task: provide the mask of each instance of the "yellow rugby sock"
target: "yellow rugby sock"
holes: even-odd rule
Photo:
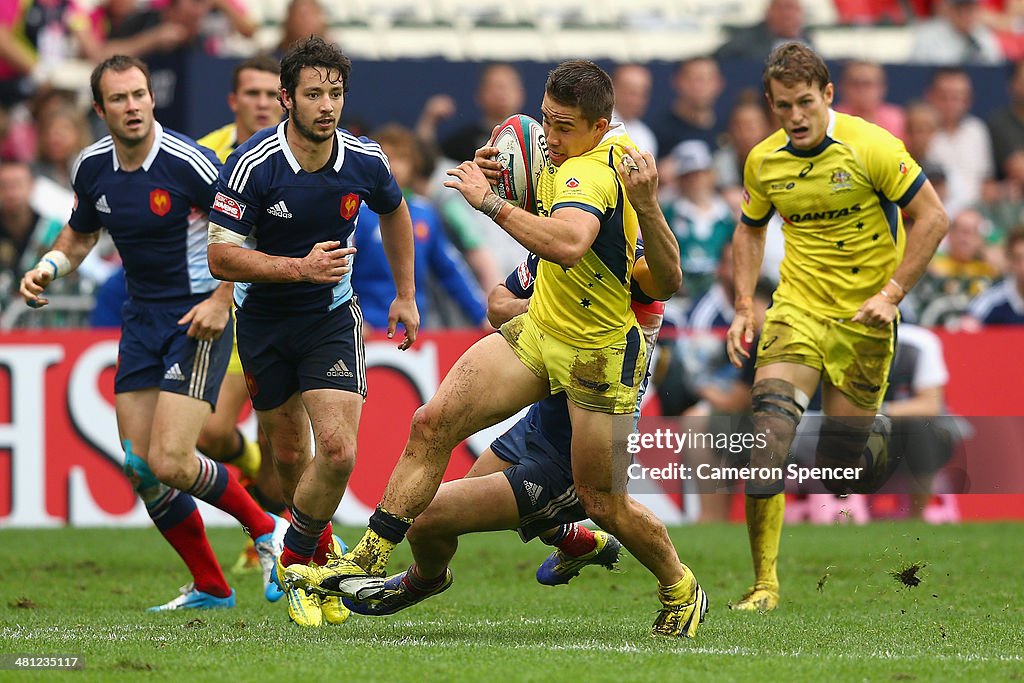
[[[779,493],[767,498],[746,496],[746,521],[755,575],[755,586],[778,590],[779,582],[777,574],[777,565],[785,506],[785,494]]]
[[[684,604],[692,601],[694,592],[695,579],[693,574],[686,565],[681,565],[684,573],[682,578],[674,584],[667,586],[659,585],[659,598],[664,605],[668,606]]]
[[[370,575],[384,575],[391,553],[397,544],[387,540],[368,528],[363,536],[349,554],[351,559]]]

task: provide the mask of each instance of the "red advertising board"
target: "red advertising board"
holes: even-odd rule
[[[0,337],[0,526],[30,526],[145,524],[149,521],[120,470],[122,456],[115,425],[112,388],[117,349],[117,333],[94,331],[56,330],[8,333]],[[367,362],[370,393],[363,411],[355,473],[338,515],[343,522],[361,524],[378,500],[407,437],[410,420],[415,409],[431,396],[463,351],[481,336],[476,332],[442,332],[423,335],[412,350],[400,353],[393,342],[381,339],[367,343]],[[952,410],[962,415],[1024,415],[1020,383],[1024,375],[1024,330],[1011,329],[972,334],[941,334],[951,378],[946,397]],[[958,497],[959,512],[964,519],[1024,518],[1024,495],[971,495]],[[446,478],[460,477],[501,428],[468,439],[453,454]],[[687,518],[676,495],[649,494],[644,501],[670,522]],[[998,447],[1017,457],[1024,447],[1024,434],[999,435]]]

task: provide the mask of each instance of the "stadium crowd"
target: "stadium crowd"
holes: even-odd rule
[[[1024,66],[1013,61],[1024,55],[1024,15],[1018,3],[966,0],[854,3],[835,0],[835,15],[841,24],[912,24],[917,37],[912,61],[937,65],[921,96],[902,107],[886,101],[886,69],[879,64],[857,60],[843,63],[837,75],[837,110],[861,116],[900,137],[939,190],[954,227],[922,283],[902,306],[902,318],[927,326],[975,329],[986,323],[1024,323],[1024,239],[1015,228],[1024,221]],[[4,293],[0,328],[88,324],[95,291],[120,271],[115,248],[105,239],[77,276],[60,283],[58,304],[45,316],[26,317],[8,309],[17,277],[47,248],[71,210],[70,171],[78,152],[100,135],[102,127],[87,105],[82,76],[93,64],[116,52],[146,58],[178,50],[224,54],[227,33],[257,49],[254,4],[231,0],[36,0],[7,4],[0,16],[0,285]],[[656,83],[645,65],[627,64],[614,68],[617,114],[639,145],[659,158],[662,206],[681,247],[685,284],[669,306],[670,325],[690,327],[713,309],[714,327],[728,327],[732,302],[714,289],[716,271],[738,215],[743,160],[752,146],[769,132],[771,124],[760,92],[743,91],[734,97],[726,117],[718,117],[725,85],[719,59],[761,60],[781,40],[809,40],[800,0],[770,0],[760,23],[739,28],[711,55],[689,58],[677,65],[670,83]],[[482,66],[475,93],[480,120],[442,136],[436,132],[455,114],[455,100],[442,92],[425,101],[413,132],[387,121],[346,122],[356,133],[383,133],[410,164],[405,190],[424,208],[417,234],[430,243],[431,266],[416,274],[433,304],[425,318],[427,328],[482,326],[483,295],[524,257],[522,248],[501,231],[480,229],[481,218],[442,186],[444,160],[468,160],[499,121],[526,108],[525,89],[515,65],[498,63]],[[963,65],[1007,63],[1006,104],[984,122],[972,114],[972,84]],[[278,54],[299,36],[328,32],[330,16],[317,0],[296,0],[280,6]],[[763,275],[776,278],[781,257],[781,234],[771,229]],[[667,111],[648,111],[648,101],[654,88],[670,89],[674,96]],[[373,282],[361,284],[372,297]],[[208,131],[184,131],[199,138]]]

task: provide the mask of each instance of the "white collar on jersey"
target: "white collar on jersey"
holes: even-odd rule
[[[612,119],[609,124],[608,129],[602,138],[601,142],[603,143],[611,138],[626,135],[625,125],[620,121]]]
[[[302,169],[299,163],[292,152],[286,138],[285,126],[287,122],[287,118],[279,124],[277,128],[276,134],[284,155],[293,173],[298,174]],[[335,130],[338,152],[337,157],[333,167],[336,172],[340,170],[344,161],[345,147],[340,129]]]
[[[154,137],[152,146],[142,164],[142,168],[148,172],[154,161],[159,151],[164,133],[162,125],[157,121],[154,120]],[[115,172],[119,170],[120,166],[115,146],[112,150],[113,164],[113,169]]]

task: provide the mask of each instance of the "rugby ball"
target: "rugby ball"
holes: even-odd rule
[[[535,214],[537,213],[537,197],[536,190],[541,174],[549,163],[546,142],[542,127],[537,121],[526,115],[518,114],[511,116],[502,123],[490,141],[489,146],[497,147],[499,151],[494,159],[501,164],[501,172],[495,190],[499,196],[516,206]]]

